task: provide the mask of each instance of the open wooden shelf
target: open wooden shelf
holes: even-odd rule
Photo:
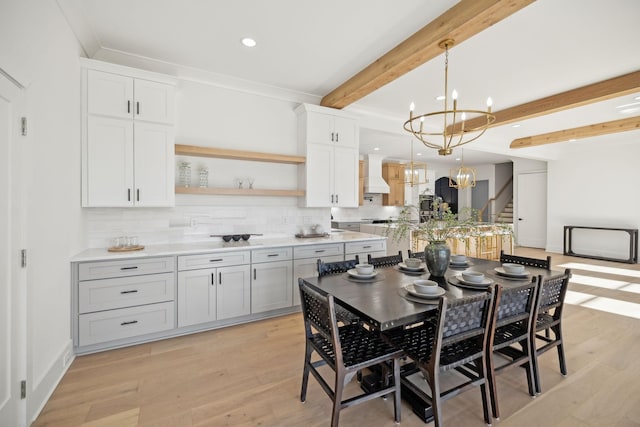
[[[293,164],[305,164],[306,158],[302,156],[283,155],[279,154],[237,150],[216,148],[212,147],[205,147],[189,145],[175,144],[175,154],[178,155],[216,158],[265,162]]]
[[[271,189],[249,189],[227,188],[209,188],[189,187],[175,186],[175,193],[178,194],[214,195],[227,195],[250,196],[292,196],[296,197],[305,195],[305,190],[293,190]]]

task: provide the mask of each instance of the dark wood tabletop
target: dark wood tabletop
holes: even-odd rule
[[[487,278],[506,287],[514,287],[521,286],[529,282],[533,276],[541,275],[543,279],[562,274],[562,271],[526,267],[527,278],[514,280],[499,275],[494,269],[500,267],[500,262],[482,259],[469,258],[469,266],[461,268],[448,268],[444,278],[429,277],[429,272],[415,273],[408,273],[396,266],[376,269],[376,276],[372,279],[363,280],[354,278],[347,273],[318,277],[303,278],[304,282],[322,294],[329,294],[373,327],[382,331],[421,321],[428,316],[428,312],[436,308],[437,299],[424,299],[408,295],[404,287],[419,278],[437,281],[444,290],[446,298],[460,298],[478,292],[451,284],[456,281],[455,277],[465,270],[472,270],[483,272]]]

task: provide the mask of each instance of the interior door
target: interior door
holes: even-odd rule
[[[21,148],[24,138],[20,136],[20,118],[23,113],[24,92],[0,73],[0,237],[0,303],[0,426],[26,426],[26,403],[20,397],[20,381],[26,379],[26,297],[25,274],[20,265],[20,251],[24,242],[24,230],[21,218],[24,218],[23,203],[22,155]]]
[[[484,207],[489,198],[489,184],[488,180],[478,180],[475,186],[472,190],[472,209],[478,210]],[[483,217],[478,219],[484,222],[488,222],[488,208],[483,213]],[[496,214],[493,211],[492,214]]]
[[[541,173],[527,173],[518,175],[517,196],[517,219],[516,240],[519,246],[542,248],[546,248],[547,184],[547,175],[545,171]]]

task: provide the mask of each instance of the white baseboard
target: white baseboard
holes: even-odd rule
[[[32,379],[27,379],[27,415],[28,425],[34,422],[42,410],[71,364],[75,357],[73,350],[72,340],[70,338],[62,350],[50,365],[48,370],[40,379],[37,383]],[[30,380],[34,384],[29,384]]]

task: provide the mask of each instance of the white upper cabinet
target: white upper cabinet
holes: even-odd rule
[[[359,170],[358,165],[359,155],[358,128],[356,120],[347,116],[337,110],[307,104],[303,104],[296,109],[298,116],[298,130],[299,152],[306,154],[306,163],[299,167],[299,187],[307,192],[301,203],[305,207],[359,207]]]
[[[90,66],[83,68],[82,201],[82,207],[165,207],[174,205],[174,109],[175,87],[169,78],[141,71],[90,60],[85,60]]]
[[[173,85],[116,74],[93,70],[88,70],[88,113],[94,115],[102,115],[127,119],[132,119],[158,123],[173,124],[174,118],[175,91]]]

